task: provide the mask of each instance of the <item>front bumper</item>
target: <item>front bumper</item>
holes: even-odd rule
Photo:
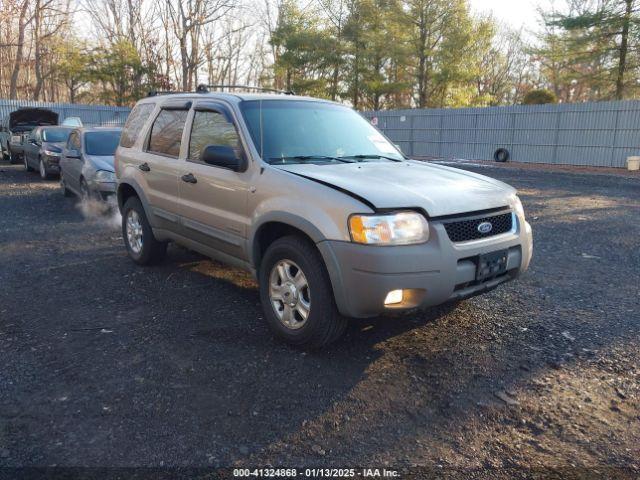
[[[116,182],[102,182],[92,181],[89,186],[92,191],[103,200],[106,201],[113,196],[116,192]]]
[[[422,245],[385,247],[369,246],[340,241],[325,241],[318,243],[330,276],[338,308],[344,316],[360,318],[375,316],[386,312],[428,307],[480,294],[516,277],[528,268],[531,259],[533,246],[531,227],[525,220],[519,217],[514,231],[492,237],[461,243],[451,242],[442,223],[430,222],[430,240]],[[479,255],[499,250],[508,250],[506,273],[489,281],[477,282],[475,258]],[[388,306],[384,305],[385,298],[391,290],[404,289],[404,297],[401,303]]]
[[[42,159],[45,166],[45,169],[50,173],[59,173],[60,171],[60,167],[59,163],[60,161],[60,157],[52,156],[43,156]]]

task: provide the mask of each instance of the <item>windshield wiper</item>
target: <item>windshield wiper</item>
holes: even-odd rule
[[[294,160],[302,162],[319,160],[323,160],[336,161],[346,163],[354,163],[351,161],[344,158],[346,157],[338,157],[319,155],[299,155],[295,156],[271,157],[268,161],[269,164],[273,164],[279,162],[284,163],[288,160]]]
[[[357,155],[351,155],[340,157],[346,159],[354,159],[357,161],[361,161],[369,159],[384,159],[396,162],[402,162],[403,160],[387,156],[375,154],[361,154]]]

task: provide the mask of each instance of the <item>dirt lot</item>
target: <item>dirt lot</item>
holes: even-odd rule
[[[151,268],[136,267],[126,256],[118,229],[109,218],[85,218],[73,199],[63,198],[56,182],[43,182],[20,167],[2,164],[0,174],[0,466],[247,466],[426,467],[433,472],[469,472],[487,468],[604,474],[640,474],[640,178],[466,166],[519,187],[534,232],[535,252],[531,270],[521,279],[484,296],[423,313],[352,322],[345,339],[325,351],[305,354],[273,340],[263,321],[256,287],[250,277],[173,246],[164,265]]]

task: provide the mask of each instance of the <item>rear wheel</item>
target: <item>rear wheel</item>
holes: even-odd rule
[[[130,257],[135,262],[141,265],[148,265],[160,262],[165,256],[167,247],[167,243],[158,241],[154,235],[141,202],[137,197],[131,197],[125,203],[122,213],[122,231],[125,244]]]
[[[8,152],[8,159],[10,163],[11,164],[15,164],[19,163],[19,157],[16,155],[9,149]]]
[[[268,248],[262,261],[259,274],[260,294],[265,316],[270,328],[276,335],[292,345],[319,348],[336,340],[343,334],[348,321],[338,313],[330,281],[323,260],[316,248],[310,241],[298,236],[288,236],[277,240]]]

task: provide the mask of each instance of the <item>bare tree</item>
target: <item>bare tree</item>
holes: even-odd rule
[[[209,84],[236,84],[244,82],[253,83],[256,79],[249,73],[255,66],[255,52],[261,50],[255,43],[255,35],[251,34],[254,23],[250,23],[242,17],[238,18],[229,16],[223,20],[211,25],[206,32],[206,41],[204,45],[204,54],[207,71],[207,79]]]
[[[515,103],[521,100],[524,93],[523,85],[525,81],[531,74],[530,59],[526,51],[526,46],[522,39],[522,32],[510,30],[507,26],[502,26],[493,37],[493,41],[489,48],[480,55],[479,62],[479,67],[476,79],[477,98],[479,104],[498,105]]]
[[[19,6],[18,15],[18,30],[16,44],[16,51],[14,59],[9,92],[10,99],[17,99],[18,91],[18,83],[20,71],[23,63],[25,37],[27,25],[31,20],[28,9],[30,2],[29,0],[22,0]]]
[[[183,90],[188,91],[192,90],[196,80],[197,70],[202,61],[200,49],[204,27],[213,23],[225,16],[237,3],[233,0],[166,0],[167,11],[172,24],[172,32],[178,42],[181,66],[181,77]]]
[[[52,53],[49,43],[52,38],[68,25],[70,10],[69,0],[65,1],[53,0],[34,0],[33,27],[34,57],[34,71],[36,79],[33,95],[34,100],[39,100],[44,88],[45,78],[51,75],[51,68],[44,72],[44,57]]]

